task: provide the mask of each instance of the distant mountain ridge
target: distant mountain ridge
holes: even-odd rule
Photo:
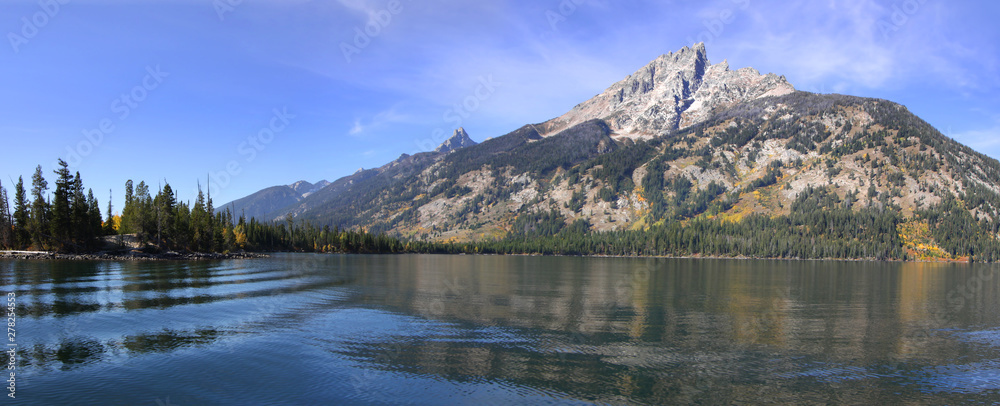
[[[282,220],[289,214],[296,216],[311,207],[305,199],[317,194],[311,201],[324,201],[359,182],[384,173],[398,171],[412,166],[416,163],[426,161],[421,157],[415,157],[404,153],[399,158],[380,168],[368,169],[361,168],[353,174],[342,178],[332,183],[325,180],[313,184],[306,181],[300,181],[290,185],[274,186],[226,204],[238,216],[243,213],[246,218],[254,218],[264,221]],[[419,156],[429,155],[439,157],[476,144],[462,127],[454,131],[453,136],[446,140],[431,153],[417,154]]]
[[[314,183],[302,180],[292,184],[270,187],[245,197],[226,204],[223,208],[228,208],[237,217],[242,215],[246,218],[266,219],[274,212],[280,210],[304,199],[327,186],[331,183],[325,180]]]
[[[462,128],[435,151],[403,156],[387,165],[342,178],[306,196],[293,191],[266,189],[259,205],[266,221],[292,216],[297,220],[440,241],[475,241],[528,232],[551,232],[571,225],[591,231],[642,230],[657,225],[712,219],[738,222],[750,215],[787,216],[804,200],[819,192],[824,207],[889,209],[909,219],[930,208],[959,208],[995,236],[1000,229],[1000,163],[950,139],[898,104],[886,100],[796,91],[782,75],[762,74],[751,68],[730,71],[728,63],[710,64],[703,43],[662,56],[559,117],[474,144]]]

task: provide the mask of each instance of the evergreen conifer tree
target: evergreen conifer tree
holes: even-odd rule
[[[31,207],[29,224],[30,222],[29,232],[32,245],[37,249],[42,250],[47,246],[49,221],[48,220],[49,205],[46,199],[46,193],[48,189],[48,183],[44,178],[41,166],[38,165],[32,177],[32,188],[31,193],[33,201]]]
[[[91,239],[94,238],[92,224],[89,217],[90,209],[86,194],[85,196],[80,174],[77,172],[72,182],[71,195],[71,226],[70,235],[72,235],[72,241],[76,246],[77,249],[82,246],[87,246]]]
[[[15,187],[13,222],[14,231],[13,240],[13,245],[15,249],[21,249],[27,247],[30,243],[30,236],[28,231],[30,226],[29,207],[26,193],[23,182],[23,177],[19,177],[18,181]]]
[[[87,234],[85,244],[86,247],[97,248],[101,245],[99,238],[103,233],[102,220],[98,202],[93,193],[92,189],[88,189],[87,200],[87,205],[88,209],[87,216]]]
[[[136,207],[134,199],[133,183],[131,179],[126,182],[125,197],[125,203],[122,210],[119,234],[131,234],[137,232]]]
[[[113,212],[112,199],[113,195],[111,190],[109,190],[109,197],[107,211],[107,216],[103,226],[102,234],[106,236],[113,235],[117,233],[114,227],[114,217]]]
[[[72,204],[74,189],[74,185],[73,178],[68,168],[68,164],[64,161],[60,159],[58,162],[59,168],[54,171],[57,176],[55,183],[56,187],[51,205],[51,218],[49,222],[49,232],[52,243],[57,249],[62,250],[66,249],[71,238],[71,232],[73,228],[73,221]]]
[[[2,182],[0,182],[0,248],[11,248],[13,244],[12,239],[12,223],[9,207],[8,197],[6,189],[2,186]]]

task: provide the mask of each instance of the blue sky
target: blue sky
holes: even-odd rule
[[[338,178],[435,145],[461,124],[477,142],[560,115],[659,56],[697,42],[706,42],[712,63],[727,59],[733,69],[747,66],[784,75],[800,90],[877,97],[900,102],[948,135],[991,156],[1000,158],[1000,29],[993,19],[1000,14],[1000,3],[989,1],[889,0],[767,1],[762,0],[670,1],[535,0],[531,1],[247,0],[62,0],[20,1],[0,0],[0,33],[6,33],[0,52],[0,127],[0,180],[9,190],[19,174],[27,179],[40,163],[50,181],[57,157],[68,160],[105,207],[109,189],[114,189],[116,211],[120,210],[125,181],[170,182],[183,200],[193,200],[197,183],[213,179],[213,198],[217,205],[269,186]]]

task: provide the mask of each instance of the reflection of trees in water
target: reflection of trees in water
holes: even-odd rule
[[[161,309],[192,304],[204,304],[228,300],[267,297],[326,287],[344,286],[353,283],[353,274],[342,277],[309,278],[310,274],[301,270],[281,268],[240,270],[236,268],[224,268],[214,263],[198,262],[163,263],[155,262],[125,262],[35,261],[21,275],[26,275],[28,280],[14,280],[8,276],[8,283],[19,285],[18,296],[26,299],[18,304],[21,315],[31,317],[68,316],[105,311],[124,310]],[[208,292],[221,288],[233,292],[222,294]],[[101,301],[101,297],[113,299]]]
[[[154,333],[127,335],[120,338],[103,342],[89,336],[73,336],[48,345],[38,343],[21,353],[21,367],[28,366],[43,369],[53,367],[66,370],[102,361],[108,354],[125,355],[136,355],[149,353],[174,351],[181,348],[207,344],[219,338],[223,333],[214,329],[201,329],[192,331],[165,330]]]
[[[218,338],[221,333],[215,329],[202,329],[188,332],[179,332],[166,330],[157,333],[127,336],[123,340],[120,345],[129,352],[138,354],[143,353],[166,352],[174,350],[178,348],[186,346],[206,344]]]
[[[55,351],[54,358],[63,364],[63,369],[68,369],[77,364],[84,364],[92,360],[97,360],[105,351],[103,345],[97,341],[92,339],[77,339],[79,340],[63,341]],[[29,358],[40,362],[44,364],[46,362],[45,357],[32,356],[32,354],[28,354]],[[42,354],[48,352],[43,349]]]

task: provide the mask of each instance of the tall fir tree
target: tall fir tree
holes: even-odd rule
[[[150,237],[155,237],[156,225],[156,219],[151,196],[150,196],[148,187],[143,180],[136,187],[134,199],[135,210],[134,214],[135,220],[135,232],[138,233],[142,241],[149,241]]]
[[[29,207],[27,196],[24,186],[23,177],[19,177],[18,181],[15,187],[13,222],[14,231],[13,236],[15,249],[22,249],[27,247],[30,243],[30,237],[29,230],[30,226]]]
[[[126,183],[125,196],[125,202],[121,212],[121,219],[120,223],[119,234],[132,234],[137,233],[138,229],[137,226],[138,222],[136,216],[137,205],[135,200],[133,184],[133,180],[128,180]]]
[[[76,172],[75,177],[72,183],[71,194],[71,229],[72,241],[76,249],[87,246],[95,236],[93,232],[92,224],[89,217],[90,209],[87,198],[85,194],[80,173]]]
[[[176,200],[173,190],[169,184],[165,182],[165,186],[159,190],[154,200],[156,215],[156,228],[158,244],[162,247],[167,247],[172,245],[172,234],[174,227],[174,223]]]
[[[31,205],[29,234],[32,245],[37,249],[42,250],[46,248],[48,240],[48,233],[49,223],[48,219],[49,205],[46,199],[46,193],[48,189],[48,183],[44,178],[41,166],[38,165],[32,177],[32,184],[31,195],[33,200]]]
[[[176,246],[181,249],[190,249],[192,244],[191,221],[191,212],[187,203],[183,202],[178,202],[175,208],[174,228],[172,232]]]
[[[209,236],[209,244],[205,249],[205,251],[214,251],[221,243],[222,238],[221,231],[215,227],[215,219],[213,203],[211,196],[211,182],[210,178],[206,186],[207,193],[206,202],[206,210],[208,221],[208,227],[207,232]]]
[[[6,190],[0,181],[0,248],[10,249],[13,245],[12,236],[12,225],[11,214],[9,208],[8,196]]]
[[[54,196],[51,205],[50,236],[55,247],[60,250],[66,250],[69,246],[69,242],[72,237],[71,233],[73,229],[73,219],[72,206],[74,187],[73,178],[68,168],[68,164],[60,158],[58,161],[59,168],[54,171],[56,175]]]
[[[107,216],[103,226],[102,234],[106,236],[114,235],[116,232],[115,228],[112,201],[112,192],[109,188],[109,197],[107,211]]]
[[[87,216],[88,220],[87,225],[88,230],[86,240],[86,246],[92,249],[99,248],[101,244],[99,238],[103,233],[101,213],[99,207],[99,203],[94,195],[92,190],[88,189],[87,202],[88,211]]]
[[[194,205],[191,211],[192,237],[193,250],[198,251],[207,251],[212,237],[209,231],[209,224],[210,220],[205,207],[205,198],[199,183],[198,190],[198,194]]]

